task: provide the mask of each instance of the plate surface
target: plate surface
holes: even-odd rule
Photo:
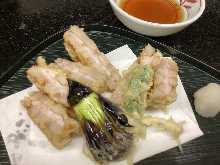
[[[220,84],[220,73],[214,69],[187,55],[162,44],[145,37],[132,32],[112,27],[96,25],[90,25],[85,27],[84,27],[90,36],[96,43],[100,50],[106,53],[123,45],[128,44],[131,49],[137,54],[148,43],[155,47],[163,52],[165,56],[171,56],[178,64],[180,69],[179,74],[192,106],[193,104],[193,93],[199,88],[211,82],[215,82]],[[216,165],[220,164],[220,159],[219,155],[220,151],[220,124],[219,115],[215,118],[211,119],[207,119],[200,117],[196,114],[196,117],[202,130],[203,130],[205,135],[197,139],[183,145],[183,154],[176,148],[157,155],[142,161],[136,164],[155,164],[172,165],[176,164],[180,165],[191,164],[207,164]],[[17,62],[16,65],[12,66],[8,72],[0,78],[0,98],[2,98],[22,90],[31,86],[25,76],[25,70],[33,64],[38,55],[42,55],[50,62],[59,57],[68,58],[67,53],[64,48],[62,39],[63,31],[61,31],[48,38],[23,56],[20,61]],[[10,163],[1,135],[0,138],[0,165],[9,165]]]

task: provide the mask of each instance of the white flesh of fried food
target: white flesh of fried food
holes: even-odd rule
[[[144,116],[146,117],[143,117],[142,122],[144,125],[149,126],[153,126],[163,130],[167,131],[176,139],[178,139],[180,135],[183,131],[183,123],[179,123],[175,122],[172,118],[170,119],[165,119],[157,117],[148,116]]]
[[[81,64],[82,63],[76,62],[72,62],[68,60],[59,58],[55,60],[55,63],[65,72],[68,79],[76,81],[88,87],[89,87],[96,92],[100,93],[106,91],[107,91],[106,86],[106,76],[99,72],[95,69]]]
[[[80,128],[78,122],[71,118],[67,116],[67,109],[63,106],[54,102],[46,95],[41,92],[33,92],[29,97],[25,97],[22,101],[22,103],[26,109],[30,117],[33,121],[41,130],[47,137],[49,140],[56,148],[61,149],[72,140],[72,137],[80,133]]]
[[[149,102],[150,106],[158,108],[163,108],[170,104],[176,100],[176,89],[177,83],[178,67],[176,63],[170,58],[163,57],[161,53],[150,45],[148,44],[143,50],[140,55],[139,59],[139,63],[143,65],[150,65],[153,69],[155,73],[154,74],[154,78],[153,87],[149,95]]]
[[[109,90],[113,90],[116,88],[117,84],[120,79],[120,76],[118,71],[108,60],[104,55],[104,54],[100,52],[95,43],[88,37],[84,31],[77,26],[71,26],[69,30],[64,33],[64,44],[66,49],[71,57],[74,61],[78,61],[83,64],[94,68],[98,71],[106,75],[108,79],[107,84]]]
[[[54,100],[54,101],[63,105],[68,106],[68,102],[67,99],[69,91],[68,83],[65,75],[62,71],[54,66],[55,65],[48,66],[44,60],[41,57],[37,59],[37,65],[33,65],[32,67],[27,70],[27,78],[42,91],[50,96],[50,98]]]

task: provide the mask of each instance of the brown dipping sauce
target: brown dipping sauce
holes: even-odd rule
[[[127,12],[129,14],[136,17],[146,21],[157,23],[168,24],[176,23],[182,21],[183,19],[183,11],[181,7],[173,0],[127,0],[121,5],[123,10]]]

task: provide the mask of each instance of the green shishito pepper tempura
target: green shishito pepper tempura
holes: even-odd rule
[[[125,78],[123,82],[121,83],[123,91],[124,99],[123,98],[124,101],[122,107],[128,112],[138,112],[139,114],[143,113],[144,109],[145,108],[147,103],[146,103],[148,91],[151,86],[152,86],[153,76],[153,71],[149,66],[145,65],[144,66],[142,65],[136,64],[130,68],[128,72],[130,74],[125,75]]]

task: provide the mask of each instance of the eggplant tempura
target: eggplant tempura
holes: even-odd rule
[[[82,85],[77,82],[73,81],[69,81],[70,93],[68,99],[71,106],[73,106],[77,119],[78,119],[87,142],[90,151],[94,159],[100,163],[104,163],[108,161],[124,159],[133,144],[133,134],[129,132],[130,125],[127,118],[118,107],[114,106],[111,102],[105,99],[98,94],[94,92],[89,88]]]

